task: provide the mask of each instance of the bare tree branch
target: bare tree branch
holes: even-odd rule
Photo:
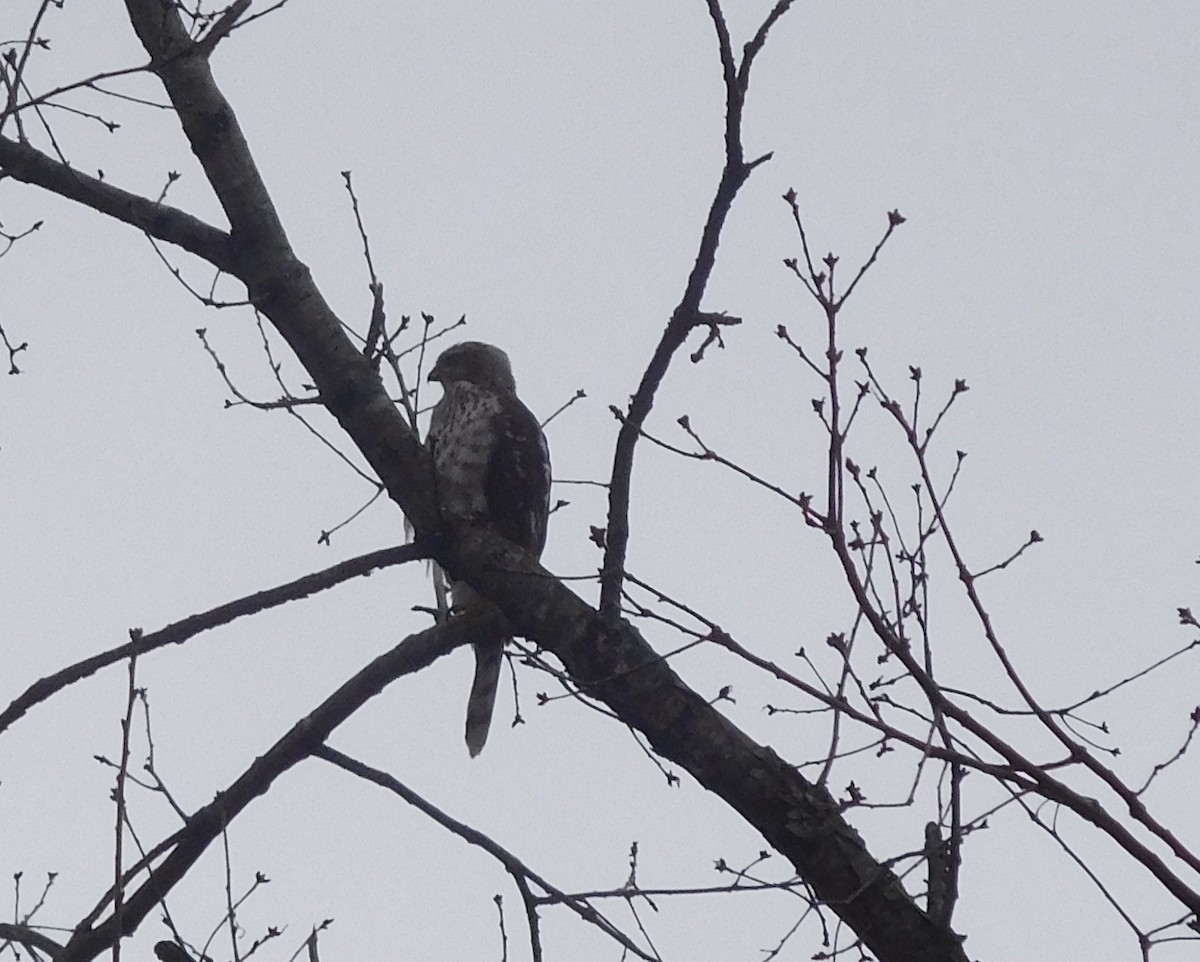
[[[136,629],[131,632],[132,641],[89,657],[38,680],[12,702],[0,715],[0,732],[4,731],[33,707],[69,685],[93,674],[102,668],[170,644],[180,644],[200,633],[229,623],[238,618],[263,611],[335,586],[351,578],[369,574],[374,570],[424,557],[424,552],[411,544],[384,549],[354,558],[279,586],[258,592],[183,619],[147,635]]]

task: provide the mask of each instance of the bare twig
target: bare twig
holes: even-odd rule
[[[15,345],[10,341],[2,325],[0,325],[0,342],[2,342],[9,355],[9,367],[8,374],[13,375],[21,373],[16,363],[16,357],[18,353],[25,351],[28,347],[28,342],[24,341],[19,344]]]
[[[130,655],[128,666],[127,697],[126,709],[121,722],[121,741],[120,756],[114,793],[116,812],[114,855],[113,915],[117,932],[123,932],[124,888],[122,883],[125,824],[127,819],[126,808],[126,789],[130,752],[132,718],[137,699],[136,676],[137,653]],[[120,959],[121,941],[119,937],[112,942],[112,959],[116,962]]]

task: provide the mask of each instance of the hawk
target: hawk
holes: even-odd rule
[[[538,421],[517,396],[510,361],[505,352],[490,344],[470,341],[451,346],[439,356],[427,379],[441,383],[444,394],[433,409],[427,442],[433,460],[437,501],[442,517],[453,524],[485,527],[539,557],[546,541],[551,475],[548,446]],[[467,709],[465,737],[472,758],[481,751],[487,739],[500,674],[505,638],[474,640],[476,667]],[[465,583],[451,583],[452,604],[458,610],[487,602]]]

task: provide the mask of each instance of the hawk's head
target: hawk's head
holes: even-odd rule
[[[467,382],[478,386],[511,393],[515,391],[515,384],[509,359],[504,351],[492,345],[481,342],[470,341],[457,344],[442,352],[428,375],[428,381],[437,381],[447,386],[455,382]]]

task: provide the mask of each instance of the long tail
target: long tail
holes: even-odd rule
[[[470,755],[476,757],[485,745],[489,732],[501,671],[503,656],[503,640],[473,645],[477,663],[468,702],[465,729],[465,738]]]

